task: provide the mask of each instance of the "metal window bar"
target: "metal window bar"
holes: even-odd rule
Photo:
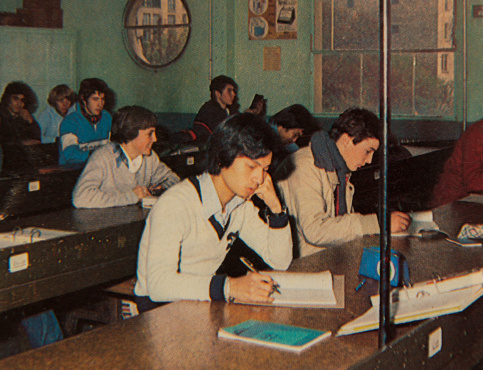
[[[390,107],[390,72],[391,24],[390,15],[391,5],[390,0],[380,0],[380,83],[379,87],[380,103],[380,118],[382,121],[382,136],[381,165],[380,188],[379,214],[380,226],[380,278],[379,291],[380,295],[379,324],[379,346],[382,350],[391,339],[392,335],[392,327],[390,319],[390,248],[390,223],[387,198],[387,176],[388,162],[387,158],[388,142],[388,131],[390,127],[391,112]]]

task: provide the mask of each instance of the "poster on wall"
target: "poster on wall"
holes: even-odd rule
[[[298,0],[248,0],[248,8],[249,6],[248,18],[249,40],[255,40],[282,39],[297,39],[297,6]]]

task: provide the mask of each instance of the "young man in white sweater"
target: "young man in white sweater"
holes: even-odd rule
[[[271,302],[274,283],[269,276],[253,273],[235,278],[215,274],[236,238],[240,237],[274,269],[287,270],[292,258],[292,242],[288,218],[277,196],[268,171],[277,142],[276,134],[262,119],[252,114],[246,113],[234,116],[219,126],[210,138],[207,151],[208,161],[208,171],[195,178],[187,179],[166,191],[150,212],[140,245],[135,291],[140,311],[151,308],[156,303],[183,299],[267,302]],[[266,218],[261,219],[258,210],[250,200],[255,193],[267,206]]]
[[[179,178],[170,168],[160,161],[156,153],[152,152],[152,146],[156,139],[155,129],[157,124],[155,114],[145,108],[137,106],[128,106],[120,109],[113,116],[111,135],[111,142],[97,149],[90,157],[73,191],[73,205],[78,208],[102,208],[135,204],[145,197],[151,195],[150,191],[156,187],[165,189],[179,182]]]

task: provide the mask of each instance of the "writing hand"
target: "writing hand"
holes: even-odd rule
[[[411,222],[411,219],[409,215],[405,213],[397,211],[391,213],[391,231],[392,233],[399,232],[406,230],[409,226]]]
[[[245,276],[230,279],[230,296],[240,301],[247,302],[259,302],[270,303],[275,299],[272,297],[274,282],[269,276],[256,273],[250,272]]]

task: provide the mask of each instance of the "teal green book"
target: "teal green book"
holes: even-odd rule
[[[325,331],[275,323],[255,320],[249,320],[230,327],[221,328],[218,333],[219,338],[233,339],[258,344],[275,348],[284,349],[299,352],[332,335],[330,331]]]

